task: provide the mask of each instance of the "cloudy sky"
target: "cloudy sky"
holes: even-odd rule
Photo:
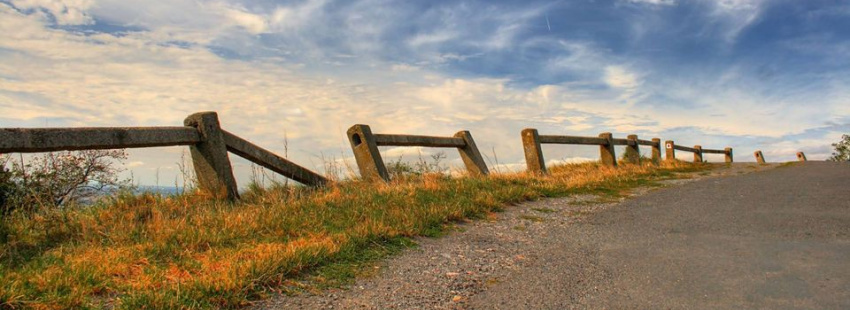
[[[637,0],[483,1],[301,0],[0,0],[0,127],[131,126],[175,126],[194,111],[217,110],[226,129],[312,169],[322,171],[327,163],[353,164],[344,131],[354,123],[370,124],[374,132],[450,135],[461,129],[470,130],[489,162],[514,167],[523,160],[519,133],[525,127],[538,128],[542,134],[594,135],[608,130],[620,138],[631,133],[710,148],[734,147],[739,161],[752,161],[752,150],[761,149],[769,161],[793,160],[795,151],[804,150],[810,159],[824,159],[841,134],[850,130],[850,2],[838,0]],[[183,147],[134,150],[127,164],[139,184],[173,185]],[[598,155],[594,147],[545,147],[546,159],[592,158]],[[434,154],[438,149],[384,149],[385,160],[401,155],[408,159]],[[251,170],[246,162],[232,157],[238,169],[237,177],[244,183]],[[456,152],[447,149],[448,165],[460,165]],[[708,160],[723,160],[721,155],[708,155]]]

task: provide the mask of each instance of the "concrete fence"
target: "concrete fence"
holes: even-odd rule
[[[703,149],[701,145],[696,145],[692,148],[679,145],[676,145],[674,141],[669,140],[665,142],[666,155],[666,159],[670,160],[675,158],[675,154],[676,150],[682,151],[689,152],[693,153],[694,157],[694,162],[704,162],[703,154],[721,154],[725,155],[725,163],[733,163],[733,150],[730,146],[722,150],[716,149]]]
[[[199,112],[186,117],[183,127],[123,127],[101,128],[10,128],[0,129],[0,153],[28,153],[100,149],[116,149],[173,146],[189,146],[196,175],[199,189],[221,199],[235,200],[239,197],[236,183],[229,158],[228,151],[289,178],[309,186],[324,186],[329,180],[316,173],[291,162],[269,151],[255,145],[222,129],[217,114],[213,112]]]
[[[122,127],[100,128],[0,128],[0,153],[29,153],[71,150],[141,148],[168,146],[189,146],[199,188],[217,198],[236,200],[239,196],[228,153],[232,153],[284,176],[309,186],[319,187],[329,183],[326,178],[222,129],[216,112],[200,112],[188,116],[181,127]],[[460,131],[450,137],[389,134],[373,134],[369,125],[357,124],[348,129],[347,134],[361,175],[364,179],[389,181],[389,174],[377,147],[382,146],[407,146],[457,148],[467,170],[472,175],[489,175],[489,170],[469,131]],[[651,160],[655,163],[661,162],[661,139],[642,140],[636,135],[630,135],[625,139],[614,138],[610,132],[602,133],[597,137],[568,136],[564,135],[540,135],[536,129],[528,128],[520,132],[528,171],[534,173],[546,173],[546,169],[541,144],[595,145],[599,147],[601,162],[605,165],[617,167],[617,158],[614,147],[620,145],[625,146],[624,162],[637,164],[641,162],[640,146],[651,146]],[[676,145],[674,141],[669,140],[664,143],[667,160],[675,159],[676,150],[694,153],[694,162],[703,162],[703,154],[724,154],[727,164],[733,161],[732,147],[721,150],[705,149],[698,145],[691,147]],[[761,150],[754,153],[758,163],[766,163]],[[806,155],[800,151],[797,155],[798,161],[806,161]]]
[[[529,172],[538,173],[546,173],[545,162],[542,151],[541,144],[595,145],[600,147],[600,160],[604,165],[613,166],[617,165],[616,153],[614,146],[619,145],[625,145],[626,147],[624,159],[628,162],[633,163],[640,163],[640,153],[639,146],[643,145],[652,147],[652,160],[657,163],[660,159],[660,139],[644,140],[638,139],[638,135],[629,135],[627,139],[615,139],[611,133],[602,133],[597,137],[589,137],[558,135],[540,135],[537,129],[531,128],[526,128],[521,133],[523,146],[527,167]]]
[[[431,147],[457,148],[468,172],[473,175],[488,175],[489,171],[480,153],[470,132],[461,130],[451,137],[442,137],[411,135],[377,134],[373,134],[369,125],[357,124],[348,129],[347,134],[362,178],[374,181],[378,180],[389,181],[389,175],[377,146],[408,146]]]

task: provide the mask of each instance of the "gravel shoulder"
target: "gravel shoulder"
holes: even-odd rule
[[[418,246],[398,255],[377,263],[375,275],[358,279],[350,286],[294,296],[279,296],[256,303],[253,309],[382,309],[557,308],[593,308],[612,295],[612,290],[618,290],[619,277],[601,257],[604,245],[593,239],[600,237],[599,233],[582,234],[588,226],[617,226],[614,221],[598,216],[620,208],[637,197],[675,190],[690,183],[728,178],[759,171],[788,169],[774,169],[777,165],[740,164],[719,165],[711,171],[689,174],[687,178],[663,181],[663,188],[639,188],[634,190],[629,198],[617,200],[591,195],[546,199],[507,207],[504,212],[493,214],[486,219],[457,224],[453,232],[439,238],[416,238]],[[642,279],[631,279],[629,283],[640,284]],[[661,265],[665,259],[656,257]]]

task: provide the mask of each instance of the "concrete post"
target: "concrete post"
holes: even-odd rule
[[[521,133],[524,152],[527,165],[527,171],[530,173],[537,173],[542,174],[546,173],[546,169],[541,147],[539,140],[539,134],[537,130],[532,128],[526,128]]]
[[[640,164],[640,154],[638,142],[638,135],[627,135],[627,139],[629,142],[626,147],[625,152],[625,158],[627,162],[634,164]]]
[[[667,161],[675,160],[675,146],[674,141],[670,140],[669,140],[665,142],[666,157],[665,157]]]
[[[616,167],[617,163],[615,149],[612,139],[613,139],[612,133],[607,132],[605,133],[600,133],[599,138],[607,139],[607,144],[603,145],[600,145],[600,159],[602,164],[608,166]]]
[[[661,159],[661,142],[660,138],[653,138],[652,141],[653,142],[652,149],[652,162],[656,165],[660,163]]]
[[[754,152],[754,154],[758,163],[761,164],[765,164],[766,162],[763,155],[762,151],[758,150]]]
[[[733,150],[731,147],[727,147],[726,149],[725,147],[725,162],[728,163],[732,163],[733,161]]]
[[[459,131],[453,136],[455,137],[462,138],[466,144],[464,147],[458,148],[461,157],[466,167],[469,174],[474,175],[488,175],[489,171],[484,160],[477,147],[474,140],[469,131]]]
[[[701,163],[703,162],[703,158],[702,147],[699,145],[695,145],[694,148],[696,150],[694,153],[694,162],[697,163]]]
[[[346,131],[361,175],[363,179],[371,181],[389,181],[389,175],[378,149],[376,142],[369,126],[367,125],[358,124],[351,127]]]
[[[184,121],[184,125],[197,128],[199,132],[201,142],[190,146],[190,151],[196,176],[198,180],[198,186],[200,190],[211,195],[217,199],[238,200],[239,196],[236,182],[229,159],[223,132],[216,112],[200,112],[188,116]]]

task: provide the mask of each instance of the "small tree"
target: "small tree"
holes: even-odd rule
[[[113,166],[116,162],[120,163],[128,157],[125,150],[85,150],[79,151],[55,152],[33,157],[27,163],[12,161],[12,169],[8,176],[10,181],[4,183],[13,187],[5,202],[5,210],[9,211],[15,208],[32,209],[37,206],[60,206],[67,203],[91,200],[100,195],[126,187],[130,184],[129,180],[118,179],[118,175],[123,169]]]
[[[842,135],[842,140],[836,143],[831,144],[835,150],[832,154],[832,157],[829,158],[830,161],[850,161],[850,135],[844,134],[846,135]]]

